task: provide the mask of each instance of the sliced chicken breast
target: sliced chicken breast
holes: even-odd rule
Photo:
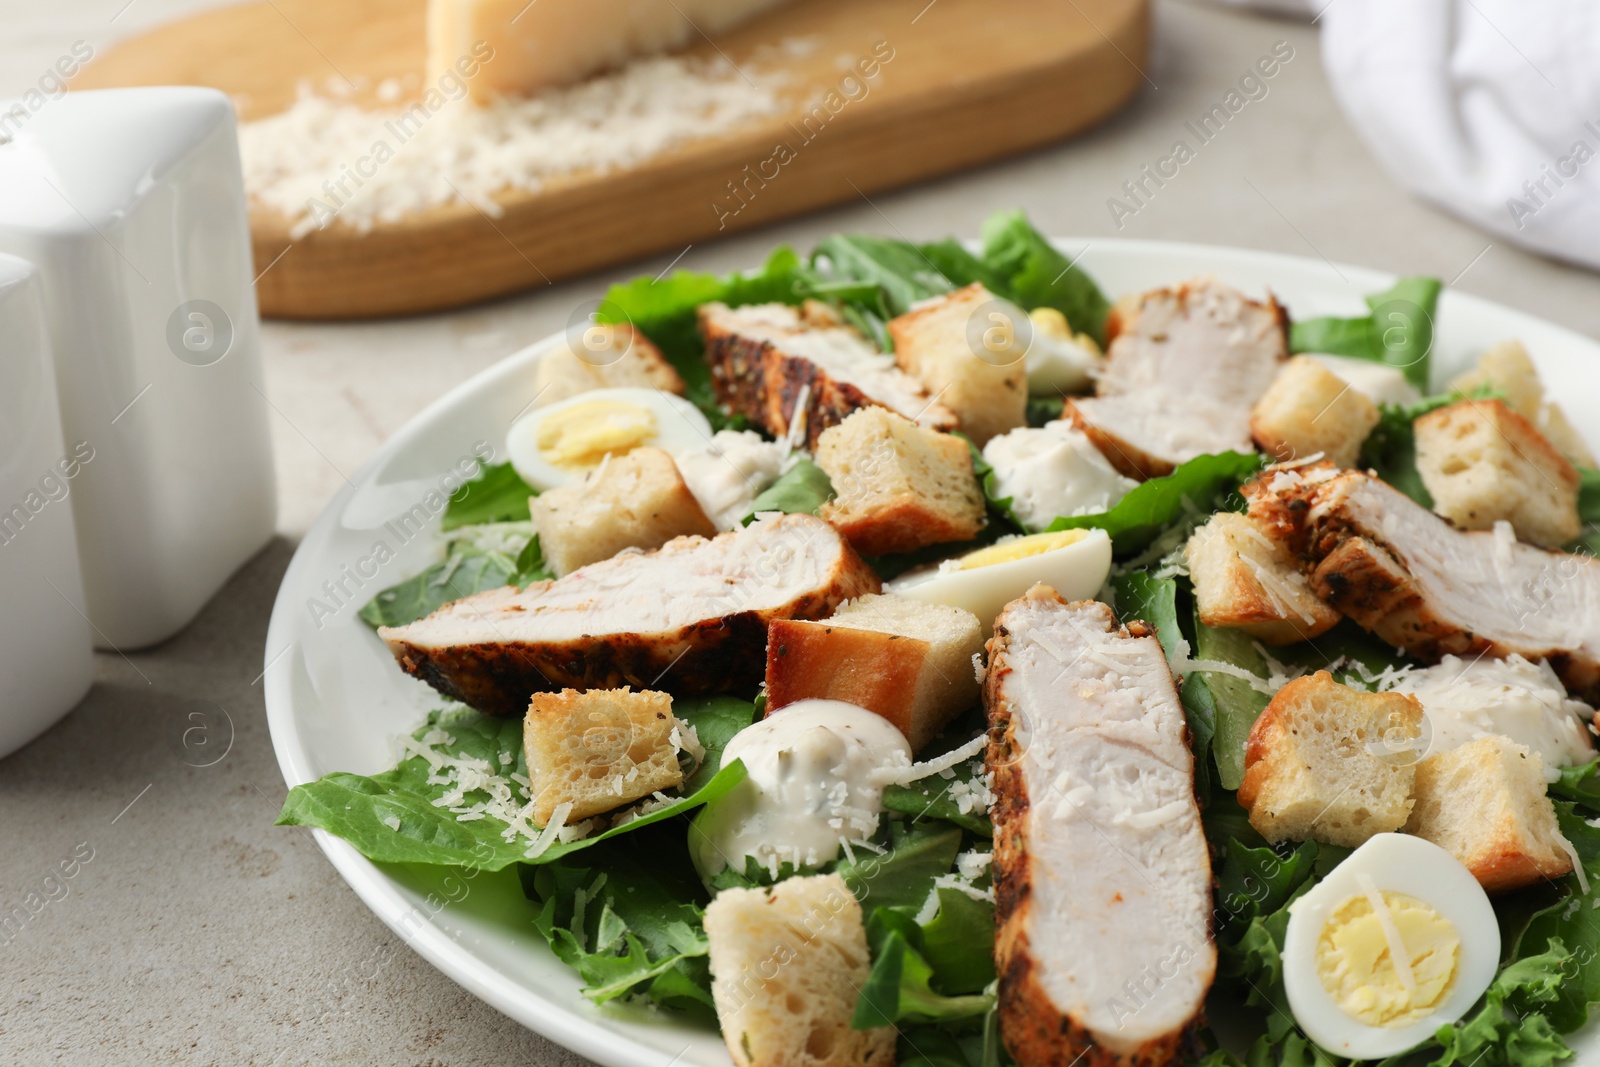
[[[993,777],[999,1011],[1002,1039],[1021,1067],[1081,1063],[1082,1067],[1137,1064],[1153,1067],[1179,1058],[1198,1022],[1215,974],[1210,860],[1194,792],[1194,767],[1184,712],[1161,645],[1150,626],[1138,621],[1120,627],[1108,606],[1094,601],[1067,602],[1049,587],[1038,585],[1003,609],[990,642],[984,701],[989,720],[988,769]]]
[[[800,309],[784,304],[751,305],[734,309],[715,302],[699,308],[699,325],[718,400],[780,438],[786,438],[803,390],[806,394],[804,413],[805,447],[814,451],[818,435],[863,405],[884,406],[924,426],[942,431],[958,428],[956,414],[935,399],[918,379],[898,369],[893,356],[878,350],[825,306],[813,302]]]
[[[1510,530],[1463,532],[1376,477],[1354,470],[1337,473],[1316,466],[1303,471],[1265,473],[1245,489],[1253,511],[1304,553],[1317,595],[1368,630],[1423,659],[1436,660],[1446,654],[1548,659],[1570,690],[1593,697],[1600,688],[1600,562],[1589,556],[1540,549],[1517,541]]]
[[[1286,312],[1270,294],[1265,302],[1256,301],[1210,277],[1201,277],[1171,289],[1155,290],[1117,307],[1108,323],[1109,346],[1106,363],[1097,381],[1097,397],[1068,400],[1064,414],[1083,430],[1125,475],[1143,478],[1165,475],[1180,463],[1202,454],[1254,450],[1249,423],[1251,407],[1267,389],[1288,353]]]
[[[754,689],[763,679],[767,624],[774,619],[827,617],[842,602],[881,589],[878,578],[833,527],[809,514],[773,516],[716,538],[680,537],[653,552],[629,552],[581,568],[560,579],[484,592],[458,600],[411,624],[379,630],[403,669],[450,697],[492,714],[522,714],[535,691],[640,686],[682,695]]]

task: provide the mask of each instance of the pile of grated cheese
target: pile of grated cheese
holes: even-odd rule
[[[503,100],[482,108],[465,99],[449,100],[433,113],[420,104],[370,111],[302,85],[297,101],[285,112],[241,126],[240,143],[246,187],[254,201],[287,217],[295,240],[338,219],[362,232],[429,208],[465,201],[494,218],[503,213],[493,197],[508,190],[537,191],[549,180],[582,172],[603,172],[634,166],[683,143],[726,132],[729,127],[778,111],[781,75],[726,62],[669,56],[639,60],[613,73],[527,99]]]

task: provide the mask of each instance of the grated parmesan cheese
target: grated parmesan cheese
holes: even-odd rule
[[[246,187],[255,202],[290,219],[290,239],[298,240],[338,218],[362,233],[428,208],[464,202],[495,218],[503,212],[493,197],[509,190],[537,192],[551,180],[580,173],[604,173],[637,165],[683,143],[725,133],[731,127],[778,111],[781,76],[748,65],[740,71],[729,62],[670,56],[645,59],[578,85],[478,108],[465,99],[448,101],[431,113],[422,103],[369,111],[302,86],[296,103],[280,114],[242,125],[239,132]]]

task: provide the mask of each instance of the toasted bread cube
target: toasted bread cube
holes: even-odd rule
[[[722,890],[705,909],[704,927],[708,941],[713,998],[724,1039],[736,1067],[893,1067],[897,1031],[892,1027],[858,1031],[850,1026],[858,996],[870,973],[871,963],[860,904],[838,873],[790,878],[770,888]]]
[[[1221,511],[1193,533],[1185,549],[1201,622],[1208,626],[1236,628],[1268,644],[1283,645],[1315,637],[1334,627],[1342,615],[1319,599],[1285,545],[1271,537],[1246,515]]]
[[[979,282],[931,299],[887,323],[899,368],[920,379],[925,388],[958,416],[961,430],[981,448],[990,438],[1026,424],[1027,381],[1026,344],[1017,336],[1017,322],[1026,321],[1027,315],[1015,306],[1004,305]]]
[[[652,691],[633,692],[626,688],[610,690],[566,691],[534,694],[524,720],[524,742],[535,825],[546,827],[560,805],[571,803],[565,822],[571,824],[682,784],[683,777],[678,758],[681,723],[673,715],[670,695]]]
[[[1543,385],[1531,358],[1522,343],[1512,340],[1492,346],[1481,355],[1475,368],[1452,381],[1451,388],[1467,395],[1481,387],[1487,387],[1504,394],[1507,406],[1533,423],[1570,462],[1577,466],[1594,467],[1597,461],[1584,439],[1569,422],[1557,404],[1546,401]]]
[[[1572,870],[1572,858],[1562,846],[1555,810],[1548,797],[1542,759],[1527,748],[1501,736],[1487,735],[1460,747],[1428,757],[1417,766],[1414,786],[1415,806],[1404,830],[1437,844],[1457,857],[1489,892],[1509,890],[1562,876]]]
[[[820,436],[814,460],[830,477],[835,495],[819,511],[820,516],[840,530],[860,553],[868,556],[907,552],[936,543],[968,540],[976,536],[985,521],[985,502],[974,472],[969,448],[962,439],[920,426],[882,407],[861,408]]]
[[[1410,815],[1423,709],[1414,698],[1396,693],[1368,693],[1339,684],[1324,670],[1288,683],[1277,693],[1251,729],[1246,748],[1246,773],[1236,797],[1248,810],[1250,823],[1270,842],[1310,839],[1355,848],[1377,833],[1400,830]]]
[[[829,618],[821,621],[775,620],[768,625],[767,714],[796,701],[813,698],[841,700],[872,711],[895,724],[916,752],[936,737],[955,716],[978,703],[980,686],[972,668],[972,657],[982,653],[984,641],[980,620],[968,610],[891,595],[866,595],[844,605]]]
[[[595,389],[631,387],[658,389],[681,395],[685,390],[685,382],[655,345],[631,325],[588,325],[576,339],[555,347],[541,356],[535,370],[535,407],[552,404]]]
[[[610,558],[627,548],[654,549],[681,535],[715,536],[717,530],[687,485],[670,455],[659,449],[644,446],[619,457],[611,457],[585,479],[546,491],[530,501],[530,517],[545,559],[557,576],[563,576],[586,564]]]
[[[1356,464],[1363,442],[1380,419],[1380,410],[1372,400],[1321,364],[1306,356],[1296,356],[1285,363],[1251,411],[1251,433],[1258,447],[1281,461],[1304,458],[1320,453],[1343,468]]]
[[[1575,468],[1529,420],[1498,400],[1462,401],[1431,412],[1415,420],[1416,466],[1434,502],[1434,510],[1466,530],[1485,530],[1502,520],[1510,522],[1520,540],[1550,548],[1576,539],[1581,528],[1578,510],[1579,476]]]

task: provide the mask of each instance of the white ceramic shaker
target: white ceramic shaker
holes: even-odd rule
[[[83,696],[93,680],[92,637],[80,577],[71,498],[93,457],[62,435],[53,367],[37,273],[27,261],[0,254],[0,605],[0,758],[21,747],[66,714]]]
[[[32,260],[41,275],[67,442],[82,442],[95,453],[75,480],[72,493],[88,612],[99,646],[126,650],[158,643],[188,624],[231,574],[271,538],[275,520],[275,494],[249,234],[233,110],[223,93],[197,87],[68,92],[6,126],[10,140],[0,144],[0,250]]]

